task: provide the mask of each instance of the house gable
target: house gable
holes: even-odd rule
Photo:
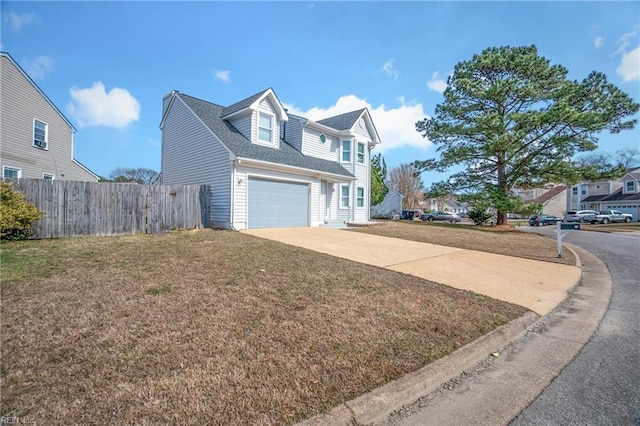
[[[79,180],[84,181],[97,181],[99,177],[73,158],[73,135],[76,130],[73,125],[20,66],[13,59],[7,52],[0,52],[0,71],[2,98],[0,105],[2,117],[6,117],[2,124],[2,133],[0,159],[3,171],[12,171],[13,176],[26,178]]]

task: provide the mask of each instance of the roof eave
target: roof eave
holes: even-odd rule
[[[291,171],[310,176],[319,178],[324,177],[340,181],[352,181],[356,180],[356,177],[343,175],[311,169],[278,163],[238,156],[235,161],[239,165],[254,165],[263,168],[267,168],[272,170]]]

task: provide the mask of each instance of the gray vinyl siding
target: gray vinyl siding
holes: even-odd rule
[[[304,128],[303,135],[302,152],[303,154],[331,161],[339,162],[339,147],[338,138],[335,137],[326,133],[321,132],[314,129]],[[320,134],[325,134],[327,141],[323,144],[321,143],[319,138]]]
[[[231,121],[231,124],[244,136],[248,139],[252,138],[251,137],[251,130],[252,118],[250,113],[245,116]]]
[[[206,184],[211,185],[211,222],[214,227],[226,228],[230,226],[231,185],[232,167],[229,152],[215,137],[196,117],[178,97],[173,103],[165,119],[162,135],[162,158],[161,163],[163,184]]]
[[[294,147],[299,151],[302,152],[302,139],[303,129],[302,124],[299,119],[294,117],[290,117],[288,121],[282,124],[282,131],[286,133],[284,138],[288,143]]]
[[[57,179],[88,181],[97,181],[97,177],[73,160],[73,129],[69,124],[41,93],[6,56],[1,56],[0,69],[0,90],[2,98],[0,105],[0,171],[4,166],[20,169],[22,178],[43,178],[43,173],[52,174]],[[48,138],[48,149],[44,150],[33,146],[33,134],[34,118],[47,124]]]

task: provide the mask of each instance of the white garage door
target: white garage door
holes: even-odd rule
[[[250,178],[248,188],[248,228],[286,227],[302,227],[309,226],[309,184],[303,184],[254,178]]]
[[[625,213],[632,214],[634,222],[638,221],[638,205],[625,206],[615,205],[611,204],[613,205],[606,205],[605,207],[606,209],[610,209],[619,210],[620,212]]]

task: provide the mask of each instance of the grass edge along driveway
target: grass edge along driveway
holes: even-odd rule
[[[1,253],[1,361],[2,415],[27,417],[38,423],[152,423],[183,422],[212,424],[265,423],[290,424],[324,411],[432,362],[526,312],[524,308],[393,272],[233,232],[202,230],[169,234],[51,240],[3,243]]]

